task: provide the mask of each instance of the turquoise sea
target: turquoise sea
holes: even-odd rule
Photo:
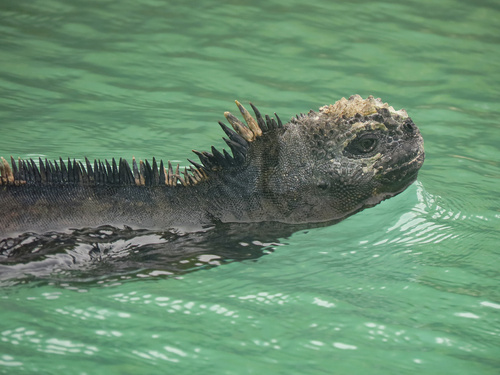
[[[119,269],[123,261],[137,255],[146,241],[161,253],[163,239],[153,235],[126,239],[109,236],[106,246],[112,256],[102,260],[89,257],[89,248],[75,243],[69,254],[79,253],[78,261],[46,255],[46,271],[28,277],[20,264],[0,271],[0,374],[500,374],[500,22],[500,2],[492,0],[347,1],[310,0],[198,1],[126,0],[122,1],[2,0],[0,8],[0,156],[62,158],[161,158],[187,165],[192,151],[224,146],[218,122],[226,110],[237,112],[233,99],[256,104],[263,113],[277,112],[283,120],[354,94],[379,96],[397,109],[405,107],[425,138],[426,160],[416,183],[400,195],[333,226],[294,231],[268,242],[258,235],[236,242],[222,236],[209,244],[189,243],[190,248],[209,249],[193,258],[177,261],[178,272],[171,271],[166,260],[146,257],[133,268]]]

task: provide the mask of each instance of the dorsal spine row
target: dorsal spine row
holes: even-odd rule
[[[178,164],[175,170],[169,161],[166,168],[162,160],[158,165],[154,157],[151,165],[147,160],[137,163],[134,157],[131,168],[127,160],[120,158],[118,164],[115,159],[102,161],[96,159],[92,164],[86,157],[84,162],[68,159],[67,162],[61,159],[52,161],[39,159],[37,164],[33,159],[25,160],[20,159],[16,162],[11,156],[11,165],[2,157],[0,161],[0,185],[10,185],[41,184],[45,185],[64,184],[87,185],[116,185],[159,186],[164,185],[171,186],[184,185],[182,186],[194,185],[208,177],[204,170],[190,166],[181,171]]]
[[[221,152],[212,146],[211,153],[192,150],[200,159],[201,164],[188,159],[192,165],[181,171],[178,164],[174,170],[169,160],[166,167],[162,161],[158,164],[154,157],[151,164],[146,160],[137,162],[133,157],[132,168],[125,159],[120,158],[118,164],[115,159],[101,161],[96,159],[92,164],[86,157],[83,162],[69,159],[65,162],[62,158],[53,161],[38,159],[38,163],[32,159],[15,161],[12,157],[10,165],[4,158],[0,158],[0,186],[13,186],[41,184],[45,185],[68,184],[92,186],[97,185],[107,185],[124,186],[128,185],[145,186],[191,186],[207,179],[212,172],[223,172],[243,165],[246,159],[249,144],[270,131],[283,127],[281,120],[275,112],[276,120],[267,115],[263,117],[255,106],[250,103],[255,114],[255,118],[236,100],[237,106],[246,121],[247,126],[229,112],[224,113],[226,117],[235,130],[234,131],[219,121],[219,123],[228,138],[223,138],[226,143],[232,151],[232,157],[225,149]]]

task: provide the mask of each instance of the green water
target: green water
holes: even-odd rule
[[[223,146],[218,122],[236,99],[257,104],[264,113],[276,112],[285,119],[355,93],[380,97],[397,108],[405,107],[424,135],[427,159],[416,183],[401,195],[333,226],[302,231],[280,240],[281,246],[270,245],[271,254],[176,276],[167,276],[160,270],[140,270],[124,275],[104,277],[87,281],[34,280],[4,284],[0,296],[0,374],[499,374],[500,366],[499,178],[500,4],[495,1],[385,1],[190,1],[1,1],[0,12],[0,155],[93,158],[128,157],[149,158],[156,156],[186,164],[191,149],[208,150],[210,145]]]

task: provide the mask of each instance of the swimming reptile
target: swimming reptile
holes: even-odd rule
[[[404,109],[398,110],[371,96],[365,99],[355,95],[306,114],[297,115],[284,125],[278,117],[262,116],[253,104],[254,117],[237,101],[235,101],[247,125],[229,112],[224,115],[235,131],[219,122],[227,137],[225,141],[233,153],[211,147],[211,152],[192,151],[201,159],[199,163],[188,159],[191,165],[183,170],[153,159],[152,163],[133,160],[131,167],[125,159],[90,162],[87,158],[79,161],[15,160],[11,157],[10,165],[3,157],[0,162],[0,239],[28,232],[64,231],[70,228],[96,227],[101,225],[128,226],[133,228],[164,229],[180,226],[199,226],[221,222],[278,222],[294,224],[328,222],[337,222],[365,208],[374,206],[385,199],[397,195],[413,183],[424,160],[423,139],[418,129]]]

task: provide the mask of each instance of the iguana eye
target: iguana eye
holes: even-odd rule
[[[353,154],[363,154],[368,153],[374,150],[378,143],[378,139],[372,134],[367,134],[367,135],[359,137],[355,139],[347,146],[345,150]]]

